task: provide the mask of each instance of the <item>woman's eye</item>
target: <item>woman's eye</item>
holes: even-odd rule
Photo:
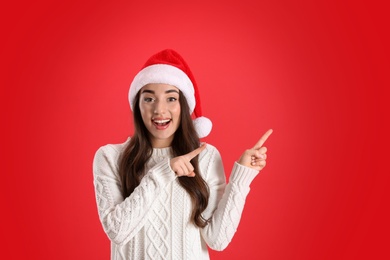
[[[168,100],[169,102],[173,102],[177,100],[177,98],[173,97],[169,97]]]
[[[154,100],[152,98],[146,97],[144,98],[144,102],[151,102]]]

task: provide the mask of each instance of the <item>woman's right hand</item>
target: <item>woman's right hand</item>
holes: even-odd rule
[[[170,160],[170,164],[171,168],[175,173],[178,177],[182,176],[193,177],[195,176],[194,169],[193,165],[190,162],[191,160],[203,151],[206,147],[206,143],[203,143],[200,147],[189,153],[184,155],[173,158]]]

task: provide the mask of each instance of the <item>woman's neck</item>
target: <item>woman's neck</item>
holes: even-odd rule
[[[167,148],[171,146],[172,140],[164,139],[153,139],[152,141],[151,139],[152,148]]]

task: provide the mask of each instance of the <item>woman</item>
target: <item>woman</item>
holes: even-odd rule
[[[223,250],[230,243],[239,223],[250,183],[266,163],[266,148],[262,146],[273,130],[268,131],[253,148],[245,151],[239,160],[235,163],[227,186],[221,157],[217,149],[209,144],[201,144],[199,139],[208,135],[211,130],[211,121],[201,115],[199,97],[196,83],[188,66],[182,57],[173,50],[165,50],[152,56],[133,80],[129,93],[129,102],[133,112],[135,131],[132,137],[122,144],[108,145],[101,147],[96,153],[93,166],[95,190],[99,216],[105,231],[111,241],[111,259],[209,259],[207,247],[217,250]]]

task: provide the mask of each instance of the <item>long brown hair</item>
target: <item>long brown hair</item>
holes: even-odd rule
[[[122,190],[122,194],[125,198],[129,196],[140,183],[145,170],[145,166],[152,154],[153,148],[150,141],[148,131],[145,126],[142,119],[139,106],[140,93],[139,91],[135,99],[133,110],[133,116],[135,131],[129,143],[125,148],[119,163],[119,173]],[[191,218],[194,224],[199,227],[205,227],[207,224],[207,220],[203,218],[201,214],[206,208],[208,204],[209,194],[208,186],[200,174],[198,162],[198,155],[190,161],[194,168],[195,177],[179,177],[178,179],[181,186],[187,191],[191,198],[192,202],[192,211]],[[186,154],[199,147],[200,141],[195,129],[191,118],[187,101],[181,91],[179,91],[179,100],[181,109],[180,118],[180,124],[175,133],[171,146],[174,157]]]

